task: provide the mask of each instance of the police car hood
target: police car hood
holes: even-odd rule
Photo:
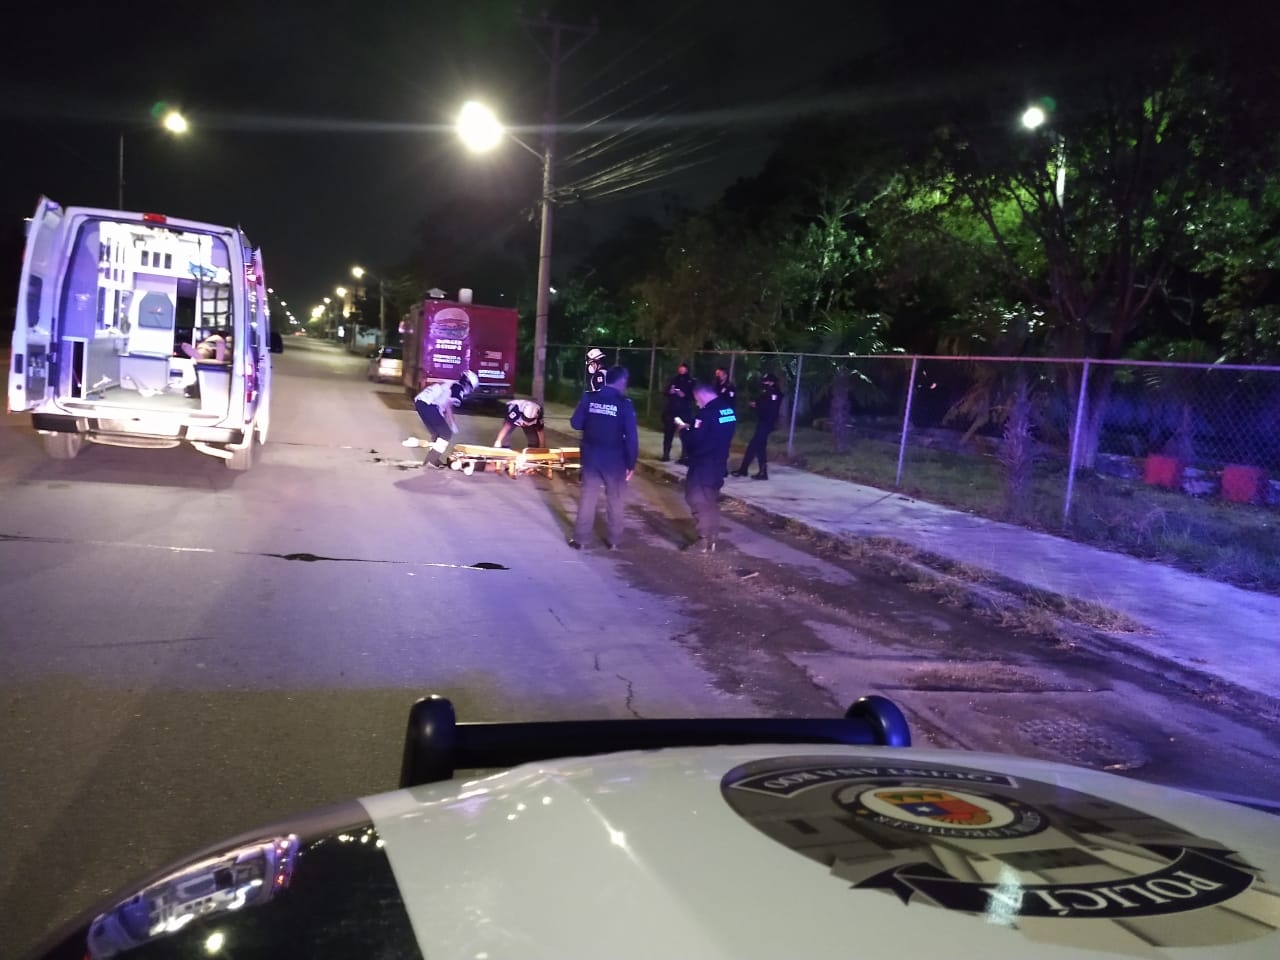
[[[361,800],[383,844],[417,941],[426,957],[657,957],[1006,958],[1214,956],[1247,958],[1280,957],[1280,819],[1246,808],[1082,769],[993,755],[912,749],[767,746],[679,749],[547,762],[480,777],[394,792]]]

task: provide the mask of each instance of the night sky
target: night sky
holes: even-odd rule
[[[115,206],[117,136],[126,133],[126,208],[242,226],[263,249],[270,283],[302,311],[348,277],[352,263],[387,269],[414,256],[415,226],[426,216],[439,244],[471,210],[493,231],[529,230],[527,213],[537,199],[538,161],[513,144],[483,159],[464,152],[449,126],[464,99],[484,99],[511,125],[540,123],[546,89],[547,63],[520,22],[518,0],[384,2],[335,0],[217,3],[44,1],[7,12],[0,36],[0,114],[6,133],[0,211],[11,302],[24,218],[41,192],[66,205]],[[1001,78],[1003,50],[1034,50],[1087,63],[1092,45],[1124,32],[1112,22],[1112,4],[924,3],[848,0],[655,0],[612,4],[566,1],[523,4],[529,16],[544,11],[580,24],[598,16],[598,32],[565,67],[561,85],[562,152],[567,158],[638,117],[661,117],[648,131],[564,167],[558,180],[591,188],[568,215],[579,248],[602,239],[629,215],[707,202],[735,179],[759,168],[795,111],[791,105],[818,99],[839,65],[883,50],[942,49],[955,78]],[[638,152],[657,149],[657,181],[630,174],[591,179]],[[182,108],[193,128],[182,140],[163,133],[149,112],[158,101]],[[1126,31],[1142,33],[1177,2],[1129,18]],[[536,128],[520,134],[537,145]]]
[[[537,160],[514,145],[483,159],[466,153],[448,127],[463,99],[484,98],[510,125],[540,123],[546,90],[547,64],[519,20],[520,4],[506,0],[400,3],[280,0],[258,3],[117,2],[109,4],[72,1],[24,4],[20,13],[6,12],[0,59],[0,110],[7,134],[0,211],[10,252],[40,193],[67,205],[115,206],[117,136],[125,130],[125,207],[218,223],[239,223],[263,249],[270,281],[294,306],[305,308],[346,278],[353,262],[377,268],[405,261],[414,251],[414,224],[435,207],[465,208],[471,199],[514,223],[537,200]],[[641,4],[550,3],[523,7],[583,23],[598,15],[598,33],[565,65],[561,109],[570,124],[739,107],[806,90],[832,63],[879,40],[878,4],[803,0],[804,17],[777,18],[778,5],[761,0],[700,4],[659,0]],[[741,123],[732,137],[695,124],[680,132],[685,153],[670,157],[671,176],[593,202],[576,215],[600,238],[623,217],[668,199],[659,188],[690,204],[710,198],[733,178],[758,166],[768,152],[770,125]],[[159,101],[179,106],[191,122],[192,132],[178,140],[161,131],[148,112]],[[566,152],[599,140],[603,126],[566,136]],[[595,168],[624,160],[629,144],[621,144]],[[590,163],[564,170],[566,183],[592,172]],[[536,129],[521,134],[537,146]]]

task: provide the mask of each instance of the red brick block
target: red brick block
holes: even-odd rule
[[[1143,477],[1144,482],[1148,485],[1163,487],[1170,489],[1177,489],[1180,485],[1183,466],[1177,458],[1161,455],[1151,455],[1146,458]]]
[[[1260,499],[1265,478],[1265,473],[1261,468],[1241,465],[1229,465],[1224,468],[1221,483],[1221,491],[1224,499],[1235,503],[1254,503]]]

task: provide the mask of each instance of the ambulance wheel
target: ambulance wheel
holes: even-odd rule
[[[462,471],[466,476],[470,476],[474,473],[476,466],[474,462],[468,462],[463,466]]]
[[[456,459],[451,461],[449,465],[451,470],[457,471],[462,470],[463,466],[461,461]]]
[[[255,445],[251,436],[243,449],[231,450],[232,456],[224,461],[229,470],[237,472],[244,472],[250,470],[253,464]]]
[[[46,454],[51,458],[57,460],[70,460],[75,458],[83,447],[83,436],[78,433],[54,433],[43,435],[43,441]]]

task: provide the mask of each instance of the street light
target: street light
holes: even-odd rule
[[[475,101],[467,101],[463,106],[458,116],[457,129],[460,137],[467,148],[476,153],[488,152],[498,146],[505,132],[504,128],[493,112],[487,107]]]
[[[385,316],[385,291],[383,277],[370,274],[363,266],[356,265],[351,268],[352,276],[359,281],[367,276],[371,276],[378,282],[380,343],[386,346],[387,336]]]
[[[535,321],[534,365],[532,385],[533,398],[540,403],[544,402],[547,333],[550,290],[550,264],[552,245],[552,203],[554,155],[552,129],[549,123],[543,130],[543,149],[541,153],[506,129],[491,110],[475,101],[469,101],[462,106],[457,123],[457,131],[465,146],[474,152],[484,152],[495,148],[505,137],[540,159],[543,166],[539,259]]]
[[[347,297],[348,291],[344,286],[339,286],[335,288],[335,292],[338,297],[343,298]]]
[[[1065,147],[1065,139],[1058,131],[1050,129],[1055,146],[1055,196],[1059,210],[1065,210],[1065,193],[1067,170]],[[1027,130],[1037,130],[1048,122],[1048,114],[1042,106],[1034,104],[1027,107],[1021,116],[1021,123]]]
[[[117,196],[117,209],[124,210],[125,162],[125,134],[122,130],[118,136]],[[170,110],[163,117],[161,122],[162,128],[174,135],[183,135],[189,131],[189,123],[183,115],[175,110]]]

